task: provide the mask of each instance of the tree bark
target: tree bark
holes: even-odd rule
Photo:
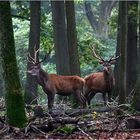
[[[66,29],[65,16],[64,5],[64,1],[51,1],[52,11],[53,26],[54,34],[55,49],[56,61],[56,69],[58,74],[63,75],[70,75],[69,59],[68,46],[67,36]]]
[[[88,17],[89,22],[93,29],[93,30],[98,31],[98,22],[94,15],[92,11],[91,4],[91,2],[89,1],[85,1],[84,5],[85,3],[85,8],[87,19]]]
[[[65,7],[64,2],[63,0],[61,1],[51,1],[52,14],[53,26],[54,37],[55,47],[55,52],[56,64],[56,68],[57,74],[62,75],[70,75],[69,57],[68,44],[66,28],[65,17]],[[62,100],[62,96],[59,95],[58,97],[60,97],[57,99]],[[64,97],[64,100],[68,100],[66,98],[68,97]]]
[[[120,63],[119,64],[120,70],[118,74],[119,74],[119,86],[120,90],[118,91],[119,97],[119,104],[123,104],[125,102],[126,92],[126,54],[127,38],[127,2],[125,1],[119,1],[119,14],[120,24],[118,25],[120,29],[120,33],[118,34],[119,36],[118,35],[119,40],[118,38],[118,43],[120,50],[121,55],[120,59]]]
[[[139,9],[138,13],[139,13],[138,17],[139,15],[139,39],[138,54],[138,72],[136,86],[135,86],[133,99],[132,106],[135,110],[140,111],[140,1],[138,6],[139,6],[138,10]]]
[[[28,52],[32,55],[30,56],[34,57],[34,49],[39,49],[40,43],[40,11],[41,13],[40,7],[40,3],[42,2],[38,1],[31,1],[30,4],[30,14],[31,12],[30,17],[30,28],[29,43],[29,47]],[[38,98],[37,89],[37,82],[36,77],[31,75],[28,72],[27,74],[26,84],[25,95],[25,100],[27,104],[31,104],[29,103],[36,104],[37,102],[37,96]],[[29,61],[27,64],[27,70],[30,69],[31,65],[31,64]]]
[[[66,1],[65,3],[66,7],[66,11],[67,23],[67,30],[68,46],[69,55],[70,65],[70,69],[71,75],[79,75],[80,77],[80,65],[78,53],[77,40],[76,24],[75,19],[75,12],[74,1]]]
[[[23,91],[21,87],[18,70],[17,64],[15,51],[15,47],[13,31],[12,20],[11,13],[10,2],[6,1],[8,2],[0,2],[0,45],[2,61],[2,64],[4,72],[3,77],[4,75],[5,85],[5,93],[6,111],[6,119],[9,124],[10,125],[18,127],[24,127],[26,123],[26,118],[24,106]]]
[[[76,26],[75,17],[75,10],[74,1],[66,1],[65,3],[66,11],[67,27],[67,33],[68,45],[69,57],[70,73],[72,75],[79,75],[80,77],[80,65],[78,53],[77,40]],[[75,97],[72,96],[71,101],[72,99],[72,103],[74,108],[78,106],[78,104],[75,98]]]
[[[120,64],[120,59],[118,59],[115,64],[114,73],[115,79],[115,83],[114,92],[113,93],[115,97],[117,97],[120,91],[119,84],[120,80],[119,82],[120,78],[120,73],[119,75],[120,71],[120,66],[119,68]],[[117,35],[117,43],[116,52],[116,56],[120,55],[121,51],[120,53],[120,43],[121,37],[120,39],[121,35],[121,27],[120,29],[121,21],[121,17],[120,13],[121,15],[120,10],[118,16],[118,20]]]
[[[137,77],[137,67],[138,63],[137,52],[137,27],[138,11],[138,1],[129,1],[127,2],[128,20],[128,25],[127,42],[127,77],[126,75],[127,79],[126,78],[127,82],[126,87],[127,91],[127,95],[132,94],[134,90],[134,87],[136,83]]]

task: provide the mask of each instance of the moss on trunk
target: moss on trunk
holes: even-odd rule
[[[16,88],[17,92],[18,93],[13,93],[11,90],[11,94],[9,91],[5,96],[6,103],[6,107],[7,119],[8,124],[19,127],[24,127],[26,123],[27,119],[26,121],[24,106],[23,101],[24,103],[23,99],[23,95],[21,93],[21,89],[17,90]]]
[[[13,33],[12,20],[10,7],[10,3],[8,2],[0,2],[0,44],[1,54],[2,60],[2,64],[4,72],[3,76],[5,81],[5,90],[6,96],[5,94],[6,104],[6,109],[7,121],[9,124],[10,125],[18,127],[22,127],[25,126],[26,122],[26,117],[25,113],[23,95],[22,90],[19,78],[18,70],[17,66],[15,50],[14,37]]]

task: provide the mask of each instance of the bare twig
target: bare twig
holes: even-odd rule
[[[85,135],[91,140],[93,140],[93,138],[88,134],[84,131],[77,125],[77,129],[80,131]]]
[[[31,127],[34,131],[39,132],[44,135],[46,135],[46,133],[42,131],[33,125]]]

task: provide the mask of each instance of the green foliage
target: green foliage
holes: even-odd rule
[[[104,39],[96,33],[94,32],[85,15],[83,7],[84,7],[84,3],[76,4],[76,15],[77,31],[78,43],[80,60],[82,76],[84,76],[90,73],[97,72],[95,71],[101,70],[101,66],[98,63],[97,59],[94,58],[91,49],[91,47],[94,46],[97,53],[105,59],[109,59],[110,56],[112,56],[112,54],[115,54],[116,45],[117,27],[117,18],[118,14],[117,9],[116,7],[112,12],[109,22],[109,38],[105,40],[106,39]],[[94,16],[97,17],[98,17],[99,13],[99,7],[100,1],[96,2],[95,0],[93,3],[92,1],[92,11],[94,12]]]
[[[51,13],[47,14],[42,14],[41,21],[41,33],[40,40],[41,44],[40,44],[44,51],[46,51],[49,49],[47,48],[52,48],[53,46],[53,32],[52,21],[52,17]]]
[[[113,37],[113,39],[109,38],[105,40],[97,36],[89,31],[85,31],[81,28],[82,29],[77,32],[79,32],[78,43],[79,49],[79,53],[81,65],[82,75],[84,76],[90,73],[97,71],[101,69],[101,67],[98,63],[98,61],[97,59],[93,57],[92,49],[94,46],[97,53],[100,56],[105,59],[110,59],[108,58],[114,54],[115,56],[116,41]],[[82,33],[84,32],[84,36]]]
[[[29,10],[29,1],[12,1],[11,4],[13,14],[14,13],[20,15],[18,16],[22,16],[28,18],[29,18],[30,11]]]
[[[18,66],[19,66],[20,79],[21,79],[23,85],[25,85],[26,77],[27,61],[27,57],[29,42],[29,28],[30,21],[14,18],[13,19],[14,34],[15,40],[16,50]],[[49,64],[43,63],[44,66],[47,71],[52,73],[56,73],[54,58],[53,43],[53,38],[52,36],[53,34],[51,14],[49,13],[48,15],[44,13],[42,13],[41,20],[41,28],[40,45],[41,49],[40,58],[43,58],[44,52],[47,53],[49,48],[52,48],[52,52],[49,61],[51,61]],[[20,1],[19,3],[16,3],[17,9],[20,8],[21,8],[19,11],[19,15],[25,16],[28,17],[28,14],[22,10],[20,3],[21,5]],[[28,7],[27,3],[22,3],[22,5],[26,5]],[[22,6],[24,7],[26,6]]]
[[[71,125],[67,125],[60,127],[55,131],[67,134],[71,134],[75,129],[75,127]]]
[[[25,84],[26,77],[27,61],[27,56],[28,44],[29,40],[28,42],[29,38],[28,40],[29,34],[29,21],[23,20],[25,21],[22,21],[18,19],[13,18],[14,35],[15,40],[16,52],[17,61],[19,69],[19,73],[20,77],[21,80],[23,85]]]
[[[117,30],[118,16],[118,7],[117,7],[113,9],[111,13],[111,16],[109,22],[110,29],[109,32],[109,37],[115,39],[116,39],[117,34]]]

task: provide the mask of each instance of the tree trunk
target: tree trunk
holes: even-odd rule
[[[87,19],[88,19],[91,26],[96,33],[98,30],[98,21],[95,17],[92,11],[91,5],[91,1],[85,1],[84,5],[85,3],[85,8]]]
[[[67,25],[67,31],[68,45],[69,55],[70,65],[70,69],[71,75],[79,75],[80,77],[80,66],[78,53],[77,40],[76,26],[75,19],[75,12],[74,1],[66,1],[66,9]]]
[[[68,46],[67,35],[66,31],[65,16],[64,5],[64,1],[51,1],[52,11],[53,24],[54,36],[55,47],[56,61],[56,69],[58,74],[63,75],[70,75],[69,59]]]
[[[38,1],[31,1],[30,4],[30,28],[29,43],[29,47],[28,52],[32,55],[30,56],[34,57],[34,47],[36,50],[39,49],[40,41],[40,11],[41,13],[40,7],[40,3],[42,2]],[[38,98],[37,89],[37,82],[36,77],[31,75],[28,72],[27,74],[26,84],[25,95],[25,99],[26,103],[31,104],[29,103],[36,104],[37,102],[37,96]],[[27,70],[30,69],[31,65],[29,61],[27,64]]]
[[[127,90],[127,95],[132,94],[134,90],[134,87],[136,83],[137,77],[137,67],[138,63],[137,60],[138,62],[137,53],[137,26],[138,10],[138,1],[129,1],[127,2],[128,14],[128,25],[127,42],[127,77],[126,75],[127,79],[126,78],[127,82],[126,88]]]
[[[119,84],[120,80],[119,82],[120,78],[120,73],[119,75],[120,71],[120,59],[122,58],[119,59],[116,61],[114,70],[115,82],[114,92],[113,93],[115,97],[117,97],[120,91]],[[121,21],[121,15],[119,14],[121,14],[119,10],[118,20],[117,35],[117,43],[116,52],[116,56],[120,55],[121,51],[120,53],[120,43],[121,37],[120,39],[121,35],[121,27],[120,29]]]
[[[2,64],[4,72],[5,88],[5,92],[6,92],[5,96],[6,108],[7,121],[9,124],[10,125],[18,127],[24,127],[26,122],[26,118],[24,106],[23,93],[21,86],[19,77],[17,64],[16,59],[15,48],[13,31],[12,22],[12,20],[10,8],[10,2],[0,2],[0,46],[1,50]]]
[[[111,12],[114,6],[116,5],[117,1],[113,0],[114,1],[101,1],[99,10],[99,15],[98,19],[95,15],[94,17],[94,13],[92,12],[91,3],[90,1],[85,1],[85,5],[86,15],[94,31],[100,35],[104,38],[108,38],[108,20],[111,14]]]
[[[110,2],[111,4],[111,1],[102,1],[100,5],[100,9],[99,20],[99,34],[104,38],[108,38],[108,22],[110,14],[109,16],[108,14],[108,10],[107,12],[108,8],[109,7],[107,7]]]
[[[55,47],[56,66],[57,73],[60,75],[70,75],[69,58],[68,44],[66,28],[65,17],[65,8],[64,1],[51,1],[52,12],[53,26],[54,37]],[[59,98],[57,99],[61,100],[62,98],[62,96],[58,96]],[[65,101],[67,97],[65,97],[64,99]]]
[[[75,17],[75,12],[74,1],[67,1],[65,2],[66,10],[67,26],[67,33],[68,45],[69,55],[70,67],[70,71],[71,75],[79,75],[80,77],[80,66],[78,53],[77,40],[76,26]],[[75,98],[75,97],[72,96],[71,101],[72,99],[72,103],[74,108],[78,106],[78,104]]]
[[[119,93],[119,104],[123,104],[125,102],[126,92],[126,54],[127,38],[127,11],[126,13],[127,7],[127,2],[125,1],[119,1],[119,14],[120,24],[118,25],[120,29],[120,33],[118,34],[119,36],[118,35],[119,40],[118,38],[118,43],[120,50],[121,55],[120,60],[120,66],[119,64],[120,69],[119,74],[118,72],[119,76],[119,87],[120,89],[118,95]]]
[[[136,86],[135,86],[133,99],[132,106],[135,110],[140,111],[140,1],[139,3],[139,7],[138,10],[139,8],[138,14],[139,12],[139,39],[138,54],[138,72]]]

